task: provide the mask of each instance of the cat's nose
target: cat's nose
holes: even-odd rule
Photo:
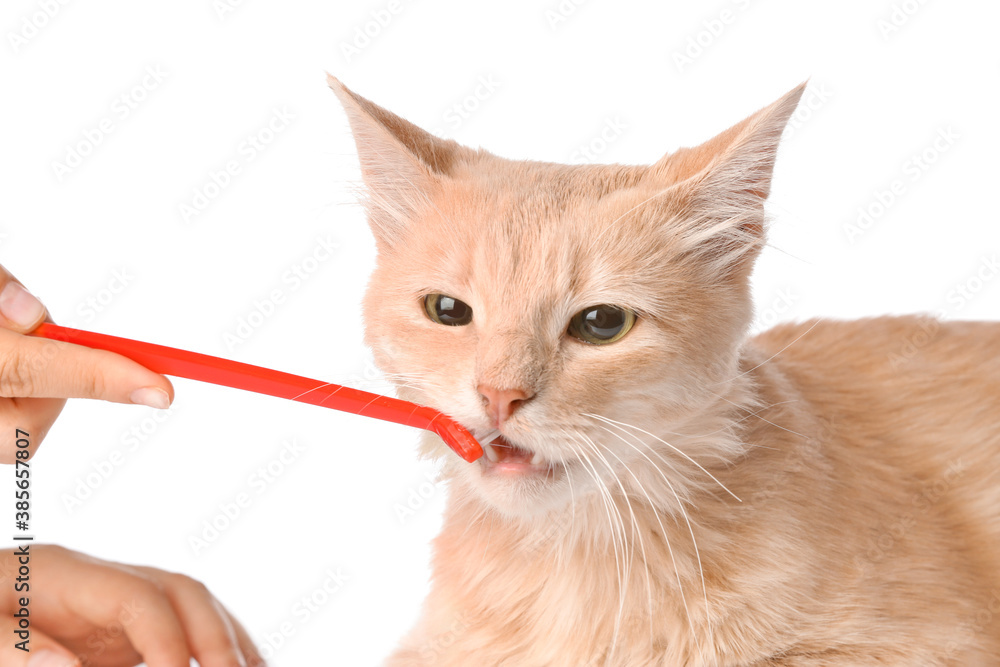
[[[478,390],[486,405],[488,414],[496,428],[501,428],[506,420],[513,414],[516,409],[533,396],[533,394],[520,389],[510,389],[500,390],[484,384],[480,384]]]

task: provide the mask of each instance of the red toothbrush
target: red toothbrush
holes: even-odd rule
[[[469,431],[451,418],[432,408],[406,401],[235,361],[179,349],[65,327],[46,322],[33,331],[32,335],[114,352],[133,360],[155,372],[250,391],[357,414],[432,431],[465,460],[472,463],[483,455],[483,449]]]

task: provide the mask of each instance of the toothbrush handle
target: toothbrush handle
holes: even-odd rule
[[[466,461],[472,462],[482,456],[482,448],[472,435],[454,420],[433,408],[398,399],[222,358],[134,340],[65,327],[46,322],[33,331],[32,335],[114,352],[133,360],[155,372],[292,400],[366,416],[435,432]]]

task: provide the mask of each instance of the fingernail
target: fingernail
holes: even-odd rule
[[[170,404],[169,396],[164,390],[154,387],[144,387],[133,391],[130,395],[130,401],[134,404],[144,405],[150,407],[163,410],[167,409]]]
[[[28,661],[28,667],[76,667],[80,663],[74,658],[67,658],[65,655],[46,649],[31,654]]]
[[[39,323],[46,310],[39,300],[22,286],[14,281],[9,281],[0,293],[0,311],[7,320],[23,328],[28,329]]]

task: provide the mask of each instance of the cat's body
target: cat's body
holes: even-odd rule
[[[442,534],[436,539],[432,588],[421,620],[388,663],[391,667],[493,665],[520,667],[676,666],[695,667],[996,666],[1000,657],[1000,324],[948,323],[917,317],[786,325],[745,341],[750,312],[747,277],[763,235],[763,216],[775,146],[801,88],[697,149],[682,149],[650,167],[577,167],[511,162],[434,138],[332,82],[356,132],[380,260],[366,299],[367,335],[381,366],[402,379],[401,395],[447,411],[471,428],[501,427],[489,458],[468,466],[428,437],[424,453],[443,457],[451,489]]]
[[[1000,661],[1000,485],[996,476],[1000,449],[1000,325],[980,323],[944,324],[921,318],[883,318],[853,322],[813,322],[779,327],[749,342],[741,367],[762,409],[740,410],[723,402],[722,410],[743,423],[738,435],[752,447],[735,465],[707,467],[741,502],[711,486],[692,499],[691,520],[703,568],[713,630],[707,627],[703,592],[690,533],[685,523],[664,522],[679,570],[685,573],[685,595],[693,629],[677,592],[675,569],[655,518],[638,497],[632,501],[647,555],[635,553],[626,611],[610,653],[618,615],[617,567],[609,535],[578,536],[582,525],[606,526],[602,506],[578,507],[575,520],[556,513],[531,531],[497,517],[482,518],[476,505],[452,503],[436,545],[435,582],[424,620],[390,665],[468,665],[471,655],[481,665],[597,665],[660,666],[838,665],[989,666]],[[653,588],[653,621],[649,620],[647,573]]]
[[[609,652],[619,615],[615,554],[608,535],[579,536],[580,525],[607,526],[602,506],[577,507],[575,520],[554,513],[555,528],[540,521],[531,533],[498,517],[480,518],[478,506],[452,503],[436,545],[435,581],[424,619],[389,665],[466,666],[473,654],[478,664],[522,666],[564,665],[689,666],[864,666],[871,665],[988,667],[1000,662],[1000,484],[996,483],[1000,441],[1000,325],[938,322],[919,318],[882,318],[855,322],[813,322],[779,327],[751,341],[741,366],[763,409],[740,410],[723,402],[721,409],[743,423],[739,434],[752,448],[733,466],[706,466],[741,502],[712,486],[692,498],[690,515],[699,553],[695,554],[686,523],[664,522],[683,582],[693,630],[677,591],[675,568],[656,519],[639,499],[632,499],[646,553],[637,552],[615,650]],[[713,628],[708,629],[697,559],[700,554]],[[653,588],[653,621],[649,620],[647,573]],[[909,339],[922,343],[916,354],[904,342]]]

